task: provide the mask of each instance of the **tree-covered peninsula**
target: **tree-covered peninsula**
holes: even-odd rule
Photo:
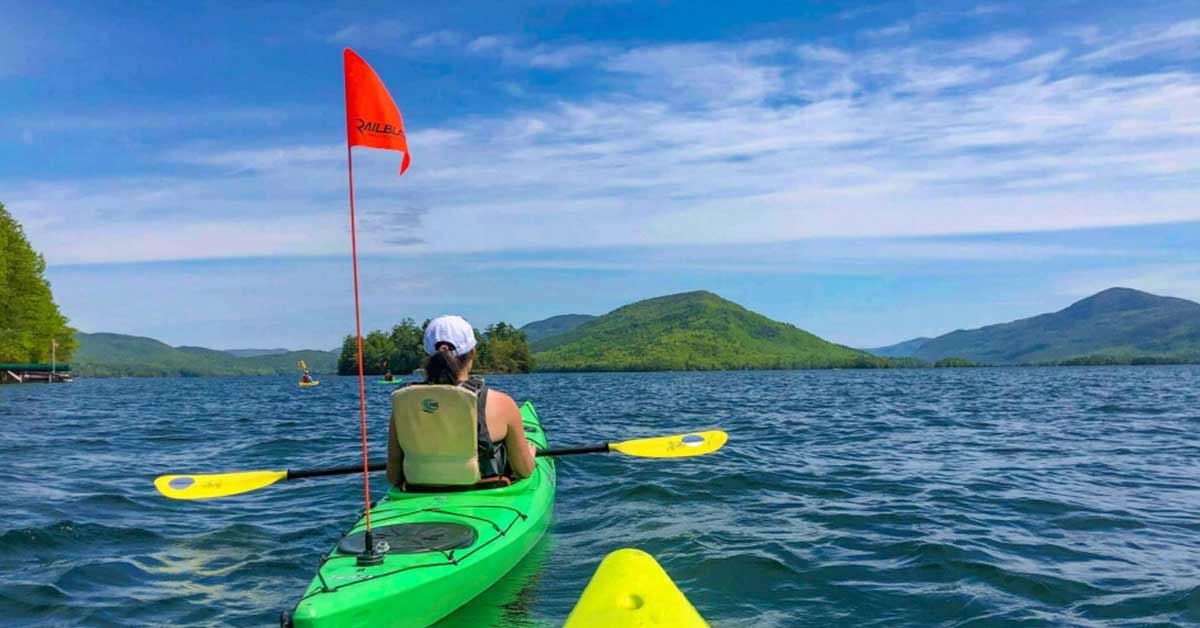
[[[412,318],[405,318],[388,332],[377,330],[371,331],[363,337],[364,372],[373,375],[382,374],[387,370],[398,375],[403,375],[421,367],[424,361],[423,336],[428,320],[419,325]],[[527,373],[533,370],[534,361],[524,332],[505,322],[489,325],[482,333],[476,329],[477,351],[474,371],[484,373]],[[342,375],[357,374],[356,336],[346,335],[337,364],[338,373]]]
[[[54,300],[50,284],[44,277],[46,265],[44,257],[33,249],[20,225],[0,202],[0,363],[45,363],[51,361],[52,343],[57,343],[56,357],[59,362],[69,362],[77,346],[74,331]]]

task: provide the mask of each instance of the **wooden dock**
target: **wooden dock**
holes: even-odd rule
[[[65,383],[73,380],[70,364],[43,364],[21,363],[0,363],[0,384],[39,383]]]

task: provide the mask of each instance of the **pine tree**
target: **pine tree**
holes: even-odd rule
[[[35,251],[26,238],[21,226],[0,203],[0,362],[49,362],[51,355],[51,341],[58,341],[57,357],[60,362],[68,362],[77,346],[74,329],[68,326],[68,319],[63,315],[54,301],[50,285],[44,277],[46,264],[43,256]]]

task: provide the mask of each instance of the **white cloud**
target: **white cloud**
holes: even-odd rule
[[[972,43],[959,49],[960,54],[965,57],[981,59],[991,61],[1005,61],[1019,55],[1029,49],[1034,44],[1031,38],[1025,36],[1008,34],[994,36],[981,41]]]
[[[1154,54],[1164,54],[1179,58],[1194,58],[1200,55],[1200,19],[1194,19],[1165,26],[1136,28],[1133,32],[1125,34],[1104,46],[1081,57],[1080,61],[1101,63],[1125,61]]]
[[[562,70],[597,60],[610,52],[610,46],[599,44],[540,44],[526,45],[515,38],[502,36],[486,35],[471,40],[466,47],[467,52],[478,55],[492,56],[509,65],[544,70]]]
[[[412,47],[417,48],[450,47],[460,45],[464,40],[464,35],[456,31],[444,29],[425,34],[418,37],[412,41]]]
[[[350,24],[338,30],[327,38],[328,42],[346,45],[367,45],[375,47],[393,47],[405,45],[411,40],[410,26],[400,21],[393,19],[380,19],[369,22]]]
[[[0,120],[0,126],[49,134],[77,134],[81,132],[118,131],[124,133],[155,131],[173,131],[182,128],[193,128],[219,124],[254,124],[276,127],[292,119],[307,115],[310,111],[300,108],[239,107],[235,108],[213,108],[189,110],[108,110],[101,112],[73,113],[69,114],[55,112],[50,114],[7,116]]]
[[[1128,287],[1164,296],[1172,296],[1200,301],[1200,264],[1191,262],[1164,264],[1139,264],[1127,265],[1115,273],[1111,268],[1102,273],[1086,271],[1068,274],[1058,280],[1057,292],[1074,297],[1084,297],[1114,286]]]
[[[851,59],[851,55],[834,47],[806,44],[796,47],[797,54],[804,59],[821,62],[839,64],[843,64],[848,63]]]
[[[1200,171],[1200,73],[1183,70],[1106,74],[1078,61],[1080,52],[1045,47],[1010,32],[956,45],[880,46],[851,52],[817,44],[771,40],[640,46],[609,54],[614,44],[524,45],[504,37],[476,37],[464,50],[527,68],[572,68],[606,88],[500,115],[451,120],[439,128],[409,129],[415,164],[404,178],[396,178],[397,155],[376,151],[356,151],[355,163],[365,251],[418,250],[446,224],[469,225],[488,236],[463,240],[458,252],[532,248],[785,241],[813,237],[882,237],[1045,230],[1200,220],[1200,191],[1193,184]],[[97,261],[177,256],[245,255],[253,243],[235,234],[267,233],[261,251],[335,251],[344,246],[344,150],[332,137],[311,142],[248,147],[191,146],[161,156],[199,168],[202,173],[165,180],[108,180],[64,186],[52,183],[11,185],[9,208],[25,217],[52,259]],[[73,249],[71,234],[94,241],[148,240],[133,246]],[[196,227],[180,234],[166,217],[186,216]],[[1105,34],[1091,50],[1110,48],[1119,35]],[[196,234],[197,246],[182,246],[188,232]]]
[[[737,45],[715,44],[683,44],[636,48],[615,56],[604,63],[604,68],[611,72],[635,76],[642,80],[642,88],[661,97],[682,96],[693,96],[716,101],[758,101],[769,95],[779,93],[783,86],[783,70],[774,57],[785,50],[784,44],[776,41],[757,41]]]
[[[908,20],[897,22],[887,26],[865,31],[864,35],[870,38],[892,38],[904,35],[908,35],[912,30],[912,25]]]

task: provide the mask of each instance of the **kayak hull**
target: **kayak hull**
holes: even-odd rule
[[[439,525],[471,529],[474,538],[469,543],[445,550],[387,554],[382,565],[358,567],[355,555],[334,548],[325,558],[290,619],[295,627],[364,626],[423,627],[436,622],[498,582],[538,543],[549,525],[556,483],[555,463],[552,458],[538,458],[534,475],[507,487],[440,494],[406,493],[393,489],[370,511],[375,529],[412,524]],[[549,446],[533,406],[527,402],[521,409],[528,437],[539,449]],[[347,535],[363,532],[365,522],[360,519]]]
[[[298,382],[298,386],[303,388],[319,386],[320,382],[319,380],[314,380],[310,382]]]

